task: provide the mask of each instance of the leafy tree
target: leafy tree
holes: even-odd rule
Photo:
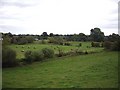
[[[3,35],[3,38],[2,45],[7,45],[11,44],[11,38],[7,35]]]
[[[34,39],[35,40],[33,36],[29,36],[25,35],[25,36],[20,35],[18,36],[13,36],[11,40],[11,43],[18,44],[22,44],[33,43]]]
[[[28,43],[33,43],[34,39],[34,37],[32,36],[27,36],[24,38],[26,38]]]
[[[114,33],[111,35],[109,35],[107,41],[109,41],[113,42],[119,39],[119,35]]]
[[[100,42],[104,40],[104,34],[105,33],[101,32],[100,28],[93,28],[95,29],[91,29],[91,34],[90,35],[93,41],[98,42]]]
[[[50,33],[49,36],[52,37],[55,35],[52,33]]]
[[[43,36],[43,39],[47,39],[48,35],[47,32],[43,32],[41,36]]]
[[[79,33],[79,40],[82,41],[86,41],[87,40],[87,36],[83,33]]]
[[[17,36],[13,36],[12,40],[11,38],[11,43],[17,44],[18,43],[17,38]]]
[[[27,39],[24,37],[20,38],[19,39],[18,44],[24,44],[28,43]]]
[[[64,41],[64,39],[63,38],[59,36],[54,36],[56,37],[49,37],[48,40],[49,38],[49,43],[60,44],[58,45],[63,45]]]

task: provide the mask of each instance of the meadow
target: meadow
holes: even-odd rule
[[[31,50],[32,51],[42,50],[40,49],[44,48],[50,48],[54,50],[56,54],[57,52],[58,54],[58,50],[57,47],[58,47],[62,50],[64,51],[62,52],[66,52],[71,50],[72,49],[78,49],[82,51],[86,51],[91,52],[89,51],[94,51],[98,52],[103,50],[103,48],[97,48],[91,47],[91,42],[82,42],[81,41],[82,45],[83,46],[79,47],[78,46],[80,42],[70,42],[71,44],[71,46],[59,45],[51,44],[45,43],[47,44],[36,43],[36,42],[32,44],[19,45],[15,45],[15,44],[8,46],[17,52],[17,58],[19,59],[24,58],[24,55],[25,51]],[[90,48],[87,48],[88,45]],[[24,50],[24,52],[21,51]]]
[[[49,59],[46,60],[42,62],[35,62],[31,64],[27,65],[17,66],[19,67],[8,68],[4,68],[3,71],[2,76],[3,74],[2,80],[3,78],[3,88],[117,88],[118,86],[118,52],[108,51],[104,51],[103,48],[96,48],[90,47],[91,48],[86,47],[91,45],[91,43],[89,42],[81,42],[82,44],[82,46],[78,48],[83,51],[95,51],[99,53],[88,54],[86,55],[68,56],[60,57],[56,57]],[[79,42],[71,42],[72,44],[72,46],[67,46],[48,44],[42,44],[36,43],[32,44],[20,45],[12,45],[8,46],[10,47],[16,51],[17,51],[17,59],[24,58],[24,52],[22,52],[22,50],[26,51],[28,50],[32,50],[32,51],[36,50],[40,50],[45,47],[52,48],[57,54],[57,49],[54,48],[59,47],[66,52],[72,49],[76,49]]]

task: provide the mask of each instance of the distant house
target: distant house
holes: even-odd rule
[[[35,41],[38,41],[40,39],[36,38],[35,37]]]

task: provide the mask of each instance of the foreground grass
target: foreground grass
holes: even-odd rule
[[[69,57],[66,57],[50,59],[45,62],[37,62],[30,65],[12,68],[9,68],[3,69],[3,88],[45,88],[87,88],[113,88],[118,87],[118,56],[117,52],[102,52],[100,53],[85,55]]]

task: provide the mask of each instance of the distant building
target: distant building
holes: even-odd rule
[[[38,41],[40,39],[36,38],[35,37],[35,41]]]

